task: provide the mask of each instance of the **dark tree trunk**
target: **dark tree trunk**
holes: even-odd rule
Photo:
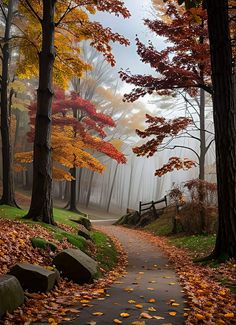
[[[70,173],[74,178],[75,179],[70,182],[70,196],[68,204],[68,207],[69,211],[78,212],[76,205],[76,188],[77,184],[76,177],[76,167],[74,167],[70,169]]]
[[[8,10],[6,18],[5,32],[4,37],[2,49],[2,65],[1,88],[1,126],[2,148],[2,156],[3,188],[3,192],[0,204],[4,204],[12,206],[17,206],[15,201],[14,190],[14,183],[13,160],[13,156],[11,136],[11,132],[10,128],[11,120],[10,108],[8,95],[9,95],[8,87],[9,73],[10,50],[9,41],[10,43],[11,33],[10,33],[12,22],[13,14],[14,0],[9,0],[8,6]]]
[[[212,258],[225,259],[231,257],[236,258],[236,117],[235,96],[233,88],[232,65],[232,53],[229,29],[228,10],[227,8],[228,4],[228,0],[206,0],[208,16],[208,24],[211,54],[213,92],[213,106],[215,130],[216,154],[217,177],[218,191],[218,206],[219,216],[218,229],[215,248],[211,256]]]
[[[205,178],[205,164],[206,148],[206,144],[205,125],[205,91],[202,89],[200,89],[200,115],[199,113],[200,119],[200,150],[199,169],[199,179],[204,180]]]
[[[39,55],[39,86],[37,94],[37,109],[35,129],[34,149],[33,168],[33,184],[31,204],[30,209],[26,217],[35,220],[44,222],[49,224],[53,224],[52,185],[52,168],[51,145],[51,116],[53,92],[52,86],[53,68],[55,57],[54,39],[55,21],[54,23],[55,0],[43,0],[42,38],[42,49]]]

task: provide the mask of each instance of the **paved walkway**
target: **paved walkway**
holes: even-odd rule
[[[131,325],[133,321],[141,321],[141,324],[184,324],[183,310],[184,306],[184,295],[175,273],[169,264],[167,259],[163,256],[158,247],[151,243],[143,241],[141,235],[134,230],[110,225],[107,223],[103,223],[103,229],[106,233],[117,237],[128,254],[128,263],[127,274],[123,277],[118,279],[107,291],[107,295],[105,300],[92,300],[93,306],[82,309],[80,315],[77,320],[64,322],[61,324],[82,325],[88,324],[105,325],[110,325],[114,324],[113,320],[118,319],[122,321],[122,324],[127,324]],[[153,316],[159,316],[164,319],[140,319],[140,313],[147,313]],[[121,313],[127,313],[130,315],[127,319],[120,316]],[[93,312],[100,312],[105,313],[101,316],[94,316]],[[135,301],[135,303],[128,303],[129,299]],[[173,311],[173,316],[168,313]],[[171,305],[172,301],[176,306]],[[147,302],[152,299],[153,302]]]

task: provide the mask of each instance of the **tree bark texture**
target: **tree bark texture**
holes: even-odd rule
[[[215,130],[216,154],[219,216],[218,229],[215,248],[211,257],[221,259],[232,257],[236,258],[236,117],[235,96],[233,86],[233,76],[232,51],[230,39],[228,13],[228,0],[206,0],[208,16],[208,24],[211,55],[213,94],[213,107]]]
[[[2,65],[1,88],[1,126],[2,148],[2,159],[3,181],[3,190],[2,197],[0,201],[0,204],[4,204],[12,206],[16,206],[14,191],[14,182],[13,159],[13,155],[11,133],[11,118],[9,100],[9,89],[8,91],[9,76],[10,47],[9,43],[11,36],[11,30],[13,14],[14,0],[9,0],[8,6],[8,10],[6,18],[5,30],[3,43],[2,50]]]
[[[69,202],[68,206],[70,211],[78,212],[77,208],[76,207],[76,189],[77,185],[76,176],[76,167],[74,167],[70,169],[70,173],[73,178],[74,176],[74,180],[71,180],[70,185],[70,195]]]
[[[44,222],[50,224],[54,224],[53,217],[52,190],[52,178],[51,131],[52,119],[51,121],[53,91],[52,87],[53,67],[55,56],[54,39],[55,21],[54,23],[55,0],[43,0],[43,18],[41,22],[42,26],[42,49],[39,55],[39,85],[37,93],[37,110],[36,117],[34,146],[33,169],[33,183],[31,203],[30,209],[26,217],[35,220]]]

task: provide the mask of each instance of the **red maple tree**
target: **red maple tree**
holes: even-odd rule
[[[119,163],[125,163],[126,159],[124,155],[115,148],[112,143],[105,141],[106,133],[105,127],[115,127],[115,122],[111,117],[96,110],[96,107],[89,101],[82,98],[74,92],[67,95],[64,90],[56,89],[52,106],[52,125],[60,127],[62,129],[69,126],[73,127],[75,139],[77,136],[85,144],[88,149],[94,150],[105,154]],[[34,135],[34,129],[37,105],[34,101],[29,107],[30,125],[30,130],[28,134],[29,141],[33,143]]]
[[[125,101],[136,101],[140,97],[149,94],[157,93],[161,95],[171,94],[176,89],[184,89],[192,94],[196,94],[197,88],[201,88],[210,93],[212,92],[211,81],[210,75],[211,71],[209,48],[207,27],[206,23],[207,19],[207,15],[206,10],[199,8],[192,9],[192,12],[180,12],[177,4],[167,0],[165,15],[169,17],[168,21],[157,19],[152,20],[148,19],[144,19],[144,23],[150,30],[150,31],[159,37],[161,36],[166,38],[168,45],[165,49],[158,51],[150,40],[147,46],[140,41],[139,38],[136,38],[137,50],[142,62],[150,65],[156,72],[158,76],[148,75],[134,75],[128,71],[120,71],[121,79],[135,86],[131,93],[125,95]],[[197,22],[193,17],[198,17]]]
[[[120,75],[123,80],[135,86],[131,93],[124,95],[126,101],[132,102],[147,94],[170,95],[179,91],[180,89],[191,96],[196,96],[200,94],[199,109],[199,128],[194,122],[194,127],[196,127],[200,134],[200,153],[194,152],[197,156],[199,167],[199,178],[204,179],[204,164],[206,154],[212,142],[206,144],[205,131],[205,96],[204,91],[211,93],[212,91],[210,74],[211,70],[207,25],[207,11],[199,7],[186,12],[173,1],[167,0],[163,11],[163,5],[161,5],[162,10],[161,15],[164,11],[164,19],[145,19],[145,25],[155,34],[159,37],[165,37],[169,46],[159,52],[149,40],[148,45],[143,44],[137,37],[137,50],[142,62],[150,65],[155,71],[155,75],[134,75],[128,71],[121,71]],[[137,130],[137,134],[142,137],[156,136],[139,147],[134,148],[134,153],[150,156],[156,152],[161,143],[169,137],[173,138],[178,134],[185,131],[189,123],[189,119],[185,117],[181,117],[167,122],[164,118],[156,117],[152,117],[152,122],[149,115],[147,122],[152,124],[143,132]],[[168,163],[156,171],[155,175],[161,176],[167,172],[176,169],[187,169],[196,165],[194,161],[186,158],[182,159],[178,157],[171,157]],[[173,124],[176,129],[176,133],[170,133],[169,130]],[[189,137],[196,138],[188,132]],[[187,102],[186,96],[183,96],[186,101]],[[190,148],[185,147],[185,148],[194,151]]]

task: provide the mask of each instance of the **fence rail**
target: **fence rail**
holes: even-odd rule
[[[142,203],[140,200],[139,205],[139,214],[141,215],[142,212],[145,211],[152,209],[153,209],[154,215],[157,216],[158,216],[157,210],[155,206],[156,204],[160,203],[165,202],[166,208],[167,206],[167,196],[165,196],[165,197],[157,201],[151,201],[147,203]],[[149,205],[149,207],[145,208],[141,208],[144,206],[146,206]]]

